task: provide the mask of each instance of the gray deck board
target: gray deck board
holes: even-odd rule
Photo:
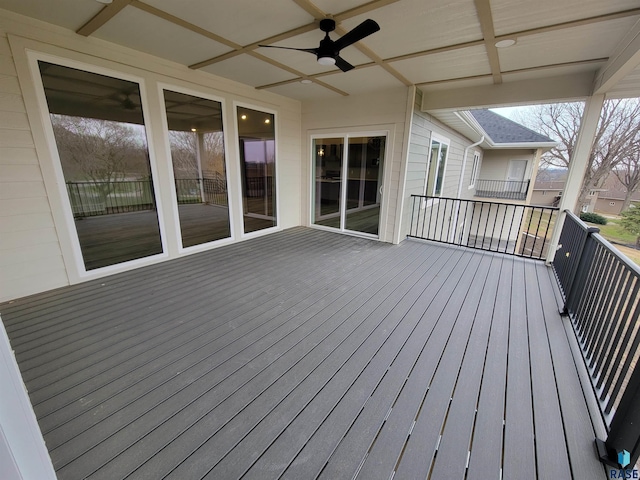
[[[547,268],[540,262],[416,241],[406,241],[397,246],[310,229],[298,228],[3,304],[0,310],[59,479],[305,479],[322,478],[401,479],[572,478],[604,478],[604,470],[593,453],[594,430],[557,305],[557,290]]]
[[[507,364],[507,370],[503,472],[504,478],[537,478],[535,455],[535,445],[530,367],[530,351],[528,341],[528,332],[525,289],[523,288],[525,279],[524,262],[514,262],[513,267],[509,337]]]

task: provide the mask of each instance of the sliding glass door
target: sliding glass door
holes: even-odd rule
[[[317,138],[313,139],[314,169],[314,190],[312,223],[316,225],[377,236],[379,232],[380,209],[383,190],[382,185],[383,164],[386,141],[386,136],[368,136],[350,137],[337,137]]]

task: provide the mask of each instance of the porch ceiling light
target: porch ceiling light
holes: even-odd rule
[[[327,56],[322,57],[318,56],[317,61],[320,65],[327,66],[335,65],[336,61],[337,60],[333,57]]]
[[[96,2],[104,4],[110,4],[114,1],[112,0],[96,0]]]
[[[506,48],[512,46],[516,44],[516,40],[514,39],[506,39],[495,42],[495,46],[498,48]]]
[[[308,79],[304,79],[299,82],[306,85],[307,84],[311,84],[313,83],[312,80]]]

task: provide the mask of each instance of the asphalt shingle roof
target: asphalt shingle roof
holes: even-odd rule
[[[494,143],[543,143],[554,142],[553,140],[502,116],[496,113],[486,109],[481,109],[477,110],[472,110],[471,113]]]

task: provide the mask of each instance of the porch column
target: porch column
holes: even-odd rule
[[[200,192],[201,199],[201,203],[206,203],[206,200],[204,188],[204,181],[202,167],[202,156],[204,151],[205,153],[204,136],[199,130],[197,133],[196,151],[196,155],[198,174],[198,180]]]
[[[559,204],[559,213],[550,244],[549,254],[546,261],[549,265],[554,258],[565,217],[564,210],[574,211],[578,200],[592,147],[601,111],[604,101],[604,94],[590,96],[586,101],[579,132],[573,157],[570,159],[568,177]]]

